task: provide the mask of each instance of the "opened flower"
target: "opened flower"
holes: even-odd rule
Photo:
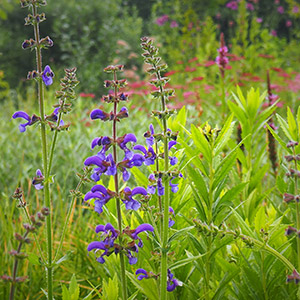
[[[45,83],[46,86],[50,86],[53,82],[53,80],[54,74],[49,65],[46,65],[46,66],[42,74],[42,78],[44,83]]]
[[[26,120],[27,122],[23,124],[20,124],[19,127],[20,132],[25,132],[26,130],[26,126],[30,126],[34,124],[35,123],[41,119],[38,116],[34,115],[31,118],[26,112],[22,111],[16,111],[12,116],[13,119],[20,118],[22,118]]]
[[[44,180],[44,177],[40,169],[37,169],[36,174],[36,178],[35,176],[32,182],[32,183],[34,186],[36,190],[40,190],[43,189],[44,186],[42,184]]]
[[[121,191],[121,199],[125,205],[126,209],[130,209],[135,210],[139,209],[141,205],[137,200],[133,199],[133,196],[140,194],[145,196],[147,195],[147,191],[142,187],[137,187],[131,190],[129,187],[125,187],[123,191]]]

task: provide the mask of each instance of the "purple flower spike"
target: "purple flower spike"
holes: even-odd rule
[[[42,78],[44,83],[45,83],[46,86],[48,86],[52,85],[53,81],[54,74],[49,65],[46,65],[46,66],[42,74]]]
[[[137,258],[133,256],[128,256],[129,258],[129,264],[132,265],[137,263]]]
[[[177,142],[173,140],[169,142],[168,145],[168,149],[170,150],[173,146],[177,144]]]
[[[127,146],[127,143],[136,143],[137,141],[136,136],[134,134],[130,133],[129,134],[125,134],[125,135],[119,138],[118,139],[118,144],[121,149],[125,152],[125,159],[131,159],[133,156],[133,154]]]
[[[140,280],[144,279],[145,278],[149,278],[148,272],[144,269],[140,268],[141,269],[137,269],[135,273],[136,275],[140,274],[142,274],[138,276],[137,279]]]
[[[22,118],[28,121],[27,123],[21,124],[20,123],[19,127],[20,132],[25,132],[26,130],[26,126],[28,126],[32,125],[31,118],[26,112],[22,111],[19,111],[15,112],[12,116],[13,119],[20,118]]]

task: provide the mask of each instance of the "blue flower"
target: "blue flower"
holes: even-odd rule
[[[105,155],[99,155],[93,156],[86,159],[84,163],[86,166],[95,165],[99,168],[94,168],[94,172],[91,177],[96,183],[100,178],[103,173],[110,176],[114,176],[116,174],[117,170],[115,163],[113,159],[112,154],[109,154],[106,158]]]
[[[103,212],[103,208],[102,208],[109,200],[115,196],[115,193],[112,191],[108,189],[107,189],[102,185],[96,185],[92,187],[91,191],[86,194],[84,198],[84,201],[87,201],[91,199],[97,199],[94,203],[95,207],[94,210],[100,214]]]
[[[172,227],[175,223],[175,222],[172,218],[171,216],[169,219],[169,227]],[[175,213],[172,207],[169,207],[169,215],[172,216],[172,215],[175,216]]]
[[[131,230],[127,228],[124,229],[124,233],[128,235],[134,240],[138,239],[139,240],[138,245],[138,247],[143,247],[143,243],[141,239],[138,235],[139,234],[142,232],[146,231],[150,231],[153,232],[154,230],[153,226],[149,224],[145,223],[138,226],[135,230]]]
[[[90,118],[93,120],[97,119],[101,119],[103,121],[112,120],[113,116],[113,114],[109,114],[99,109],[96,109],[92,111],[90,115]]]
[[[121,191],[121,199],[125,205],[126,209],[130,209],[135,210],[139,209],[141,205],[137,200],[133,199],[133,196],[140,194],[145,196],[147,195],[147,191],[142,187],[137,187],[132,190],[128,187],[125,187],[123,191]]]
[[[43,189],[44,186],[42,184],[44,180],[44,177],[40,169],[37,169],[36,174],[36,178],[35,176],[33,180],[32,179],[32,184],[33,184],[36,190],[40,190]]]
[[[129,169],[135,166],[138,167],[140,167],[143,163],[145,159],[141,154],[134,154],[131,159],[125,159],[119,163],[118,162],[117,169],[118,167],[121,171],[123,176],[123,180],[126,181],[128,181],[130,177],[130,172],[126,169]]]
[[[13,119],[20,118],[22,118],[26,120],[27,122],[23,124],[20,124],[19,127],[20,132],[25,132],[26,130],[26,126],[30,126],[34,124],[35,123],[41,119],[35,115],[34,114],[31,118],[26,112],[22,111],[16,111],[12,116]]]
[[[135,143],[137,140],[135,135],[131,133],[127,134],[126,134],[121,137],[120,137],[117,139],[117,143],[121,149],[125,152],[125,159],[131,159],[133,156],[133,154],[127,146],[127,143]]]
[[[146,143],[148,147],[149,145],[149,147],[153,145],[154,143],[154,128],[152,124],[151,123],[149,127],[149,131],[147,131],[144,135],[145,139],[146,137]]]
[[[54,74],[49,65],[46,65],[44,70],[42,74],[42,79],[46,86],[50,86],[53,82],[53,80]]]
[[[138,276],[137,279],[140,280],[144,279],[145,277],[145,279],[149,278],[149,274],[148,273],[145,269],[140,268],[138,269],[137,269],[135,273],[136,275],[140,274],[142,274]]]
[[[177,286],[182,286],[182,282],[181,282],[178,280],[174,278],[174,276],[168,268],[168,273],[167,286],[167,290],[168,292],[172,292]]]
[[[156,156],[157,158],[156,154],[151,146],[149,146],[148,151],[144,146],[140,145],[137,145],[133,147],[134,150],[138,150],[144,153],[144,157],[145,159],[144,164],[147,165],[153,165],[155,162]]]

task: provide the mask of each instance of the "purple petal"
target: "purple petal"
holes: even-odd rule
[[[153,229],[152,225],[145,223],[146,224],[142,224],[137,227],[134,232],[135,233],[132,233],[131,237],[134,239],[136,239],[138,234],[144,231],[149,231],[153,232],[154,231],[154,227]]]
[[[99,146],[101,142],[101,138],[99,137],[98,137],[94,139],[93,140],[91,144],[91,149],[93,149],[97,146]]]
[[[154,128],[152,124],[150,124],[149,129],[152,135],[154,134]]]
[[[36,190],[39,190],[43,189],[44,186],[41,184],[35,184],[34,186]]]
[[[88,245],[87,250],[90,251],[94,249],[100,249],[104,250],[106,249],[105,244],[101,241],[102,242],[97,241],[93,241],[95,242],[92,242]]]
[[[130,257],[129,258],[129,264],[132,265],[137,263],[137,258],[132,256]]]
[[[156,189],[155,186],[152,185],[147,187],[147,192],[150,194],[155,194]]]
[[[87,193],[84,198],[84,201],[87,201],[91,199],[102,199],[103,197],[103,195],[98,192],[93,193],[93,191],[92,193],[91,191]]]
[[[170,206],[169,207],[169,213],[170,213],[174,215],[175,215],[174,209]]]
[[[26,112],[22,111],[19,111],[15,112],[12,116],[13,119],[20,118],[22,118],[28,121],[32,120],[31,119],[30,117]]]
[[[101,232],[105,231],[105,225],[97,225],[95,229],[95,232],[98,233],[101,231]]]
[[[128,181],[131,175],[129,171],[127,171],[124,167],[123,173],[122,171],[123,179],[124,181]]]
[[[137,194],[147,195],[147,192],[145,188],[141,187],[137,187],[133,189],[132,192],[132,196],[133,196]]]
[[[147,153],[147,151],[145,147],[141,145],[136,145],[132,148],[135,150],[138,150],[142,152],[146,155]]]
[[[98,156],[91,156],[93,157],[89,157],[85,160],[84,165],[88,166],[91,165],[96,165],[100,167],[102,166],[102,159]]]
[[[176,279],[172,279],[171,281],[168,281],[167,286],[167,290],[168,292],[172,292],[176,287],[177,285],[178,287],[178,283]]]
[[[175,157],[169,157],[170,161],[171,166],[172,165],[176,165],[178,162],[178,158],[174,156]]]
[[[177,144],[177,142],[173,140],[169,142],[168,145],[168,149],[170,150],[173,146]]]
[[[140,280],[144,278],[148,278],[148,274],[147,271],[141,268],[139,269],[137,269],[135,273],[136,275],[140,274],[142,274],[138,276],[137,279]]]
[[[141,154],[134,154],[133,157],[130,162],[131,167],[134,166],[139,167],[140,165],[141,167],[145,159]]]
[[[148,178],[148,180],[153,181],[155,181],[155,175],[154,174],[150,174]]]
[[[93,203],[95,204],[94,210],[99,214],[100,214],[104,211],[103,210],[102,208],[105,203],[104,201],[97,200]]]
[[[154,143],[154,137],[152,136],[147,138],[146,139],[146,143],[148,147],[149,145],[149,147],[153,145]]]
[[[137,201],[133,199],[132,199],[128,201],[123,201],[125,204],[126,209],[129,210],[138,210],[140,208],[141,204]]]
[[[105,261],[103,257],[101,256],[96,259],[97,261],[98,262],[102,264],[106,262]]]
[[[41,171],[42,170],[38,169],[36,171],[36,176],[41,177],[43,176]]]
[[[168,227],[170,228],[171,227],[175,224],[175,221],[170,218],[169,221]]]
[[[127,133],[124,139],[124,142],[122,143],[126,143],[125,144],[129,142],[135,142],[133,143],[137,142],[137,139],[135,135],[131,133],[128,134]]]
[[[90,115],[90,117],[93,121],[95,119],[99,119],[103,120],[107,117],[106,112],[105,114],[102,110],[98,109],[96,109],[92,111]]]

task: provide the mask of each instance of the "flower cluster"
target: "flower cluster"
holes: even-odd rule
[[[95,230],[96,233],[101,233],[101,240],[92,242],[88,245],[87,250],[90,251],[94,250],[95,255],[98,262],[102,264],[105,262],[104,256],[110,257],[109,256],[114,253],[117,255],[118,253],[123,252],[127,256],[129,260],[129,264],[136,264],[137,260],[136,254],[138,253],[139,249],[143,247],[143,243],[141,238],[138,235],[143,232],[148,231],[153,232],[154,228],[149,224],[143,224],[139,225],[136,229],[130,230],[127,226],[121,233],[117,230],[109,223],[105,225],[98,225]],[[123,238],[119,239],[122,241],[122,244],[117,243],[117,239],[121,236]]]
[[[216,62],[219,67],[221,72],[221,76],[224,77],[224,71],[229,61],[227,57],[228,49],[225,44],[224,38],[224,34],[222,33],[221,32],[220,41],[221,46],[218,50],[219,56],[216,57]]]

